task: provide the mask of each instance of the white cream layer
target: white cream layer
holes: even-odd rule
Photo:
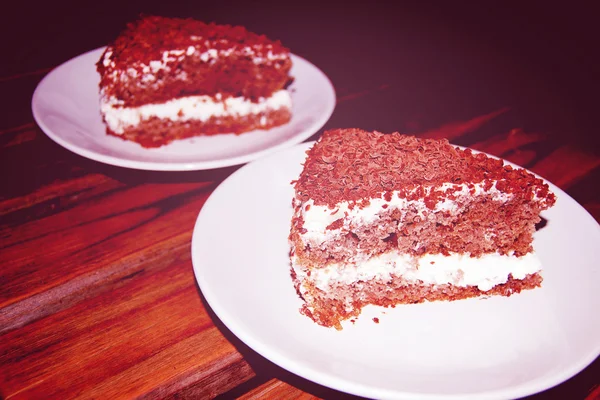
[[[487,192],[481,183],[473,184],[474,194],[470,193],[469,187],[465,184],[455,185],[446,183],[434,190],[443,192],[451,188],[458,189],[453,194],[455,200],[448,199],[438,202],[433,210],[427,208],[424,200],[409,200],[399,197],[397,191],[392,192],[391,200],[387,201],[382,197],[370,199],[370,204],[362,208],[355,206],[351,209],[349,202],[345,201],[337,204],[335,210],[325,206],[315,205],[312,200],[306,201],[301,210],[304,223],[303,227],[308,231],[303,237],[314,239],[327,234],[326,229],[331,223],[341,218],[345,218],[344,224],[348,227],[351,223],[369,224],[373,223],[381,213],[394,209],[404,210],[411,208],[416,209],[420,218],[426,219],[426,213],[445,211],[455,214],[464,203],[471,200],[474,196],[485,195],[491,195],[494,201],[505,202],[509,201],[513,195],[501,192],[493,185]],[[432,187],[425,188],[426,195],[431,192]],[[387,208],[383,208],[385,204]]]
[[[448,256],[440,255],[427,255],[417,258],[396,252],[391,252],[372,258],[365,262],[356,264],[332,264],[323,268],[315,268],[310,270],[310,277],[307,276],[306,271],[292,260],[292,265],[301,282],[309,278],[320,289],[327,291],[330,285],[338,283],[348,285],[360,281],[368,282],[372,280],[387,281],[394,276],[401,277],[408,282],[429,285],[437,285],[450,284],[460,287],[475,286],[484,291],[488,291],[497,285],[507,283],[509,275],[516,279],[522,279],[541,270],[541,264],[536,254],[532,253],[520,257],[496,254],[488,254],[474,259],[468,255],[452,254]]]
[[[290,109],[292,105],[291,96],[287,90],[281,90],[266,98],[260,98],[258,102],[253,102],[244,97],[230,97],[222,101],[216,100],[210,96],[190,96],[172,100],[164,103],[143,105],[138,107],[122,107],[122,102],[113,98],[106,98],[101,95],[101,110],[108,126],[115,134],[122,134],[125,129],[138,124],[142,121],[155,117],[175,121],[185,121],[194,120],[205,121],[213,117],[222,117],[233,116],[238,117],[262,113],[268,110]],[[266,119],[262,118],[261,123],[266,123]]]
[[[423,200],[408,200],[403,197],[398,197],[398,191],[392,192],[391,200],[387,201],[383,196],[371,199],[369,205],[364,207],[354,206],[351,210],[349,202],[339,202],[333,210],[326,206],[316,205],[312,200],[302,203],[296,212],[302,215],[304,222],[303,228],[307,231],[302,236],[303,241],[312,245],[319,245],[334,238],[341,233],[350,230],[355,226],[370,224],[376,221],[382,213],[395,209],[400,209],[402,221],[407,211],[416,212],[421,219],[434,218],[434,213],[445,212],[455,215],[461,211],[465,205],[470,203],[478,196],[491,196],[492,200],[503,203],[510,201],[515,195],[501,191],[494,186],[498,183],[493,181],[493,185],[487,191],[482,183],[473,184],[471,189],[467,184],[456,184],[446,183],[438,187],[428,187],[424,189],[427,195],[433,190],[444,193],[449,189],[456,190],[452,193],[453,199],[445,198],[437,203],[433,210],[428,208]],[[343,217],[343,224],[340,228],[327,230],[327,226]],[[541,197],[535,195],[533,201],[546,201]]]

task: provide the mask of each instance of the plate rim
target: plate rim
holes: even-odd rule
[[[331,97],[331,103],[309,127],[284,141],[272,146],[266,147],[254,152],[227,158],[203,161],[170,162],[133,160],[116,156],[102,154],[76,144],[64,138],[49,127],[39,113],[37,102],[42,94],[43,86],[55,73],[68,64],[97,52],[101,53],[108,46],[102,46],[75,56],[55,67],[38,82],[31,98],[30,104],[33,116],[36,123],[45,135],[64,148],[78,155],[95,161],[114,166],[140,170],[155,171],[195,171],[216,169],[244,164],[301,143],[315,134],[324,126],[331,117],[337,105],[337,96],[334,85],[327,75],[318,67],[303,57],[291,52],[292,62],[296,59],[315,70],[324,80],[328,84],[321,90]]]
[[[252,162],[237,170],[224,180],[211,194],[199,211],[194,225],[191,243],[191,259],[195,278],[203,297],[221,323],[236,336],[236,338],[273,363],[303,378],[321,385],[343,392],[366,397],[402,399],[421,399],[425,400],[442,399],[454,400],[463,399],[480,399],[517,398],[538,393],[563,383],[583,370],[597,359],[600,354],[600,347],[590,351],[561,371],[548,377],[539,377],[517,385],[507,388],[474,393],[449,394],[436,392],[426,393],[415,393],[379,388],[350,381],[330,373],[323,373],[315,370],[292,358],[284,356],[278,351],[251,334],[247,334],[241,325],[233,318],[227,317],[229,313],[224,308],[218,300],[217,296],[203,276],[198,258],[199,248],[196,244],[199,233],[199,227],[204,219],[202,211],[209,202],[216,201],[214,195],[222,188],[226,181],[239,174],[244,174],[246,169],[250,168],[257,163],[268,163],[270,158],[276,155],[272,155]],[[525,169],[548,184],[556,196],[573,203],[586,213],[586,216],[596,223],[596,228],[600,231],[600,225],[591,214],[568,194],[548,180],[527,169],[502,158],[478,150],[470,149],[474,152],[482,153],[516,167]],[[287,152],[308,150],[316,141],[297,144],[283,151]],[[464,149],[469,148],[452,144],[450,145]],[[225,315],[226,319],[221,318]]]

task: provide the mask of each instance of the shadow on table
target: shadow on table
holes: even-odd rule
[[[274,378],[284,382],[312,395],[324,399],[337,399],[339,398],[360,400],[365,398],[344,393],[318,384],[303,378],[288,371],[280,367],[259,354],[252,349],[234,335],[215,314],[208,304],[199,288],[196,288],[206,310],[215,325],[229,342],[241,353],[243,357],[250,365],[257,376],[231,390],[218,396],[217,399],[232,399],[240,396]]]
[[[0,163],[7,172],[10,166],[21,165],[19,171],[15,173],[7,173],[2,176],[2,198],[14,198],[32,193],[41,188],[59,182],[64,182],[94,174],[103,175],[110,179],[123,183],[128,187],[144,184],[212,183],[219,183],[241,167],[242,165],[206,170],[192,171],[158,171],[133,169],[110,165],[95,161],[76,154],[55,143],[49,138],[36,126],[32,131],[34,139],[18,145],[12,146],[3,152]]]
[[[128,185],[146,184],[150,183],[167,184],[183,183],[220,182],[244,165],[232,166],[207,170],[187,171],[161,171],[141,170],[119,167],[105,164],[84,158],[77,163],[83,168],[92,173],[98,173],[119,181]]]

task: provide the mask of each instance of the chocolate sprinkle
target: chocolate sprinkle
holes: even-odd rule
[[[195,50],[201,53],[211,49],[217,50],[240,49],[251,47],[257,56],[266,57],[269,52],[273,54],[286,54],[290,51],[278,41],[272,41],[264,35],[260,35],[250,32],[241,26],[219,25],[212,23],[208,23],[188,18],[169,18],[154,16],[147,16],[128,24],[126,28],[118,37],[109,50],[113,53],[111,59],[115,61],[119,69],[126,68],[136,62],[148,63],[153,60],[161,60],[163,52],[175,49],[186,49],[190,46],[194,46]],[[101,74],[104,68],[103,64],[97,64]]]
[[[472,185],[479,182],[488,188],[495,184],[498,190],[532,199],[536,196],[545,199],[549,207],[556,201],[547,184],[524,169],[515,169],[499,160],[480,153],[474,153],[469,149],[463,150],[449,144],[448,140],[423,139],[398,133],[384,134],[376,131],[372,132],[352,128],[330,130],[324,133],[318,142],[310,149],[301,175],[295,183],[296,197],[301,201],[313,200],[316,205],[326,205],[332,208],[339,202],[347,201],[360,207],[365,206],[370,198],[380,197],[385,194],[386,198],[395,190],[400,197],[415,198],[427,197],[423,187],[435,187],[448,183]],[[427,198],[425,203],[436,204],[437,198]],[[446,196],[452,196],[452,189],[445,191]]]

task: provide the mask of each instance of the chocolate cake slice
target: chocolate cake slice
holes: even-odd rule
[[[286,89],[291,80],[289,73],[292,65],[289,50],[278,42],[250,32],[242,27],[210,24],[190,19],[155,17],[146,17],[130,24],[104,52],[97,64],[97,70],[101,76],[100,87],[101,112],[109,134],[137,142],[146,147],[157,147],[174,140],[192,136],[232,133],[238,134],[256,129],[267,129],[287,123],[291,117],[291,97]]]
[[[289,238],[293,282],[299,295],[305,302],[302,312],[323,326],[341,328],[341,321],[357,315],[365,305],[393,306],[397,304],[439,300],[454,300],[485,295],[509,295],[541,285],[541,264],[532,247],[533,234],[541,212],[554,204],[555,198],[547,184],[524,169],[515,169],[499,160],[450,145],[446,140],[421,139],[396,133],[385,134],[354,129],[338,129],[326,132],[309,151],[301,174],[295,183],[294,211]]]

